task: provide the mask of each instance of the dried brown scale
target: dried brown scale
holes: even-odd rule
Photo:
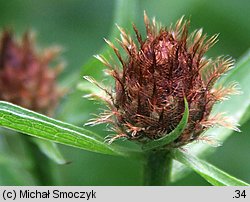
[[[217,102],[223,100],[224,96],[237,93],[237,89],[236,85],[232,85],[227,88],[223,88],[213,89],[215,82],[226,72],[233,67],[233,60],[221,56],[214,60],[205,58],[204,55],[208,49],[216,43],[217,39],[217,34],[207,39],[206,35],[202,35],[202,30],[197,30],[189,35],[188,33],[189,21],[184,21],[182,17],[176,24],[174,28],[157,28],[155,20],[151,23],[145,14],[144,18],[146,29],[146,38],[143,40],[135,25],[133,26],[139,46],[128,36],[122,28],[118,27],[121,32],[121,41],[117,40],[127,54],[127,58],[123,59],[117,48],[110,42],[106,40],[109,45],[113,48],[122,66],[122,70],[116,68],[117,65],[110,64],[107,60],[100,56],[96,57],[109,68],[109,74],[115,78],[115,92],[111,95],[113,107],[111,107],[110,116],[105,121],[101,118],[92,121],[93,124],[112,122],[117,135],[110,139],[110,142],[118,138],[123,137],[141,142],[149,141],[152,139],[157,139],[170,133],[179,123],[183,115],[184,109],[184,98],[187,99],[189,107],[189,117],[187,126],[182,135],[171,145],[174,147],[179,147],[199,138],[200,134],[208,128],[216,125],[217,120],[213,119],[210,120],[209,116],[213,106]],[[228,119],[224,119],[218,124],[238,130]]]
[[[35,111],[49,115],[51,116],[58,102],[58,100],[62,95],[62,90],[60,90],[56,84],[56,78],[62,66],[60,63],[56,68],[50,68],[49,63],[54,59],[58,52],[58,48],[54,49],[46,50],[40,55],[35,51],[33,41],[31,35],[26,33],[19,44],[13,37],[11,31],[7,30],[2,33],[0,44],[0,99],[6,101],[16,104]]]

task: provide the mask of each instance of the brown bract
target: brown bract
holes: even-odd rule
[[[58,48],[56,49],[45,50],[42,54],[38,54],[35,50],[32,38],[30,34],[26,33],[19,44],[13,37],[11,31],[3,31],[0,43],[0,99],[6,101],[16,104],[35,111],[49,115],[51,115],[58,101],[58,99],[62,94],[56,84],[56,78],[62,65],[59,65],[53,69],[49,67],[49,63],[54,59],[58,52]]]
[[[177,22],[175,26],[167,28],[159,26],[154,19],[151,23],[145,13],[144,18],[146,29],[146,36],[144,40],[135,26],[133,26],[137,40],[135,43],[131,38],[122,28],[118,27],[121,32],[121,40],[117,40],[128,56],[123,58],[115,45],[106,40],[114,51],[121,64],[121,69],[117,64],[109,63],[103,56],[95,56],[108,67],[108,73],[115,78],[115,83],[114,94],[105,90],[108,96],[105,100],[109,109],[104,112],[99,118],[92,120],[91,124],[106,123],[110,123],[114,126],[112,128],[117,134],[110,139],[109,142],[121,137],[142,142],[147,142],[169,134],[178,124],[183,116],[184,108],[184,98],[187,99],[189,107],[189,117],[187,126],[179,138],[174,142],[173,147],[179,147],[195,140],[208,128],[218,124],[237,130],[228,118],[224,118],[220,114],[213,117],[209,116],[213,106],[216,102],[224,100],[228,95],[237,93],[237,86],[235,83],[225,87],[221,87],[213,88],[214,84],[221,76],[232,68],[234,63],[232,59],[224,57],[219,57],[215,59],[205,59],[204,53],[217,42],[217,35],[207,38],[206,34],[202,34],[202,29],[196,30],[190,34],[188,34],[189,21],[182,18]],[[86,78],[100,86],[102,86],[92,79]]]

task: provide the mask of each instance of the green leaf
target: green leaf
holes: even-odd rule
[[[116,1],[116,7],[115,11],[114,20],[112,24],[111,33],[109,37],[109,40],[114,41],[115,38],[119,36],[119,31],[115,25],[116,24],[117,24],[122,27],[127,28],[132,28],[132,22],[134,21],[135,17],[137,14],[137,7],[138,1],[136,0],[118,0],[120,1]],[[95,75],[95,79],[99,80],[98,79],[98,75],[99,77],[102,75],[101,73],[101,69],[103,69],[104,65],[95,58],[93,57],[83,66],[82,71],[82,75]],[[110,53],[111,48],[106,44],[105,45],[100,52],[104,57],[108,57]],[[99,70],[100,74],[96,74]]]
[[[78,86],[74,86],[72,91],[68,94],[67,98],[62,103],[58,111],[57,118],[64,121],[76,124],[83,124],[83,122],[89,119],[89,114],[94,112],[93,111],[97,108],[86,99],[81,98],[83,94],[82,91],[76,89],[79,85]],[[112,41],[114,41],[116,37],[119,37],[119,31],[115,25],[116,24],[122,27],[126,28],[128,27],[132,30],[132,22],[134,22],[135,17],[137,13],[138,0],[119,0],[115,1],[116,5],[114,11],[115,11],[111,29],[109,36],[107,38]],[[75,78],[71,79],[76,81],[75,85],[79,82],[84,82],[80,84],[81,88],[86,88],[82,86],[84,85],[90,86],[81,78],[86,75],[92,76],[97,80],[103,80],[104,75],[102,70],[105,68],[103,64],[95,58],[92,57],[82,66],[80,75],[75,75]],[[104,57],[108,57],[112,51],[110,47],[103,41],[103,47],[99,51],[97,50],[96,54],[100,54],[104,56]],[[85,108],[87,112],[85,114],[78,108]]]
[[[113,155],[126,155],[126,154],[111,146],[106,144],[102,141],[95,135],[91,132],[81,128],[53,119],[37,113],[23,108],[10,103],[1,101],[0,104],[0,126],[7,128],[36,137],[75,147],[94,152]]]
[[[238,82],[240,87],[243,94],[239,95],[234,95],[228,100],[216,105],[215,106],[212,113],[225,112],[231,117],[238,123],[243,124],[249,119],[250,115],[249,111],[250,105],[250,92],[249,88],[250,74],[250,50],[236,63],[236,67],[223,78],[219,83],[224,86],[232,82]],[[195,143],[190,144],[188,148],[189,152],[196,156],[203,157],[211,153],[211,146],[200,143],[195,142]],[[226,129],[222,127],[214,128],[207,130],[206,134],[213,136],[221,142],[225,141],[234,131],[232,130]],[[180,175],[182,178],[184,172],[188,173],[187,168],[181,165],[174,163],[173,166],[174,173],[173,174],[173,180],[176,181],[180,179]]]
[[[205,161],[199,159],[195,157],[176,149],[172,152],[173,158],[182,163],[196,172],[211,184],[217,186],[250,186],[250,185],[228,174],[212,165]]]
[[[183,114],[182,118],[180,122],[174,130],[168,134],[159,139],[146,143],[143,147],[144,150],[149,150],[158,148],[168,144],[172,142],[178,138],[182,133],[186,127],[188,120],[189,114],[188,103],[185,97],[184,101],[185,105],[185,110]]]
[[[90,81],[83,80],[85,81],[82,81],[78,83],[76,88],[81,91],[87,94],[96,94],[98,95],[102,93],[102,90],[95,85],[93,85],[93,83],[88,82]]]
[[[248,113],[248,109],[250,106],[250,92],[249,88],[250,74],[250,49],[239,61],[236,65],[236,66],[230,74],[226,75],[222,81],[219,83],[222,85],[226,85],[231,82],[235,81],[239,83],[240,88],[243,93],[240,95],[232,96],[229,101],[225,102],[219,105],[216,109],[218,111],[226,111],[231,113],[229,114],[234,116],[232,117],[241,124],[244,124],[250,117],[250,113]]]
[[[36,138],[32,138],[32,141],[37,145],[41,152],[47,156],[49,158],[58,164],[66,164],[68,163],[64,158],[56,144],[50,141],[45,140]]]

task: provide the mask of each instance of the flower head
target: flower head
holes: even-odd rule
[[[61,65],[53,69],[49,68],[49,63],[54,59],[58,52],[58,48],[44,51],[40,56],[35,50],[31,35],[27,32],[23,37],[21,43],[19,43],[14,39],[11,31],[3,31],[0,43],[0,99],[5,100],[32,110],[49,115],[52,113],[58,101],[58,99],[62,94],[56,84],[55,80],[61,66]]]
[[[104,112],[100,117],[92,121],[91,124],[106,123],[111,123],[113,130],[118,134],[110,139],[110,142],[121,137],[142,142],[146,142],[163,137],[175,129],[181,120],[185,109],[184,103],[184,99],[188,100],[189,116],[187,125],[180,137],[171,145],[174,147],[179,147],[195,140],[208,128],[212,127],[217,124],[238,130],[227,118],[222,118],[221,114],[211,117],[210,115],[212,108],[216,102],[222,101],[228,97],[228,95],[237,93],[237,86],[235,83],[225,87],[220,87],[214,88],[214,85],[218,79],[232,68],[234,63],[231,58],[223,57],[219,57],[215,59],[208,59],[203,56],[217,41],[217,34],[209,38],[202,33],[202,29],[196,30],[190,34],[188,32],[190,22],[182,18],[177,22],[175,26],[167,28],[159,26],[154,19],[151,23],[145,13],[144,18],[146,29],[146,36],[144,40],[135,26],[133,26],[137,40],[137,42],[133,41],[132,39],[122,28],[118,27],[121,33],[121,40],[117,40],[126,53],[127,57],[122,57],[117,47],[113,44],[106,40],[114,51],[121,65],[109,62],[103,56],[96,56],[100,61],[108,67],[108,72],[115,80],[115,87],[113,92],[109,92],[92,79],[87,78],[106,91],[108,97],[104,98],[109,109]]]

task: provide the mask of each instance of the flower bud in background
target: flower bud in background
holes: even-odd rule
[[[34,41],[30,33],[25,33],[20,42],[19,42],[14,38],[11,31],[5,31],[1,34],[0,49],[0,99],[6,101],[10,102],[35,111],[51,116],[58,102],[58,100],[62,95],[56,83],[56,78],[62,66],[61,63],[54,68],[50,68],[49,63],[55,58],[59,51],[58,47],[46,50],[40,54],[35,50]]]
[[[148,142],[165,136],[175,129],[181,120],[185,109],[184,98],[188,101],[189,115],[187,126],[177,140],[172,143],[171,147],[179,147],[198,139],[204,131],[216,125],[220,125],[231,129],[238,130],[234,123],[231,122],[229,118],[224,117],[222,113],[212,116],[210,113],[215,103],[225,100],[230,95],[238,93],[237,86],[234,82],[227,86],[215,86],[216,81],[233,67],[234,61],[228,57],[219,57],[215,59],[208,59],[203,56],[217,41],[217,35],[208,38],[207,35],[202,33],[202,29],[196,30],[190,34],[188,33],[189,21],[182,18],[173,26],[168,27],[163,27],[155,22],[154,19],[151,23],[145,13],[144,18],[146,30],[146,37],[142,37],[136,27],[133,26],[137,40],[135,42],[122,28],[118,27],[121,33],[121,40],[117,41],[125,51],[127,56],[123,57],[116,46],[107,40],[106,41],[114,51],[120,63],[110,62],[102,56],[95,56],[108,68],[107,72],[114,78],[115,82],[114,90],[109,91],[89,77],[84,77],[94,83],[104,90],[108,96],[103,98],[107,104],[108,110],[105,110],[98,118],[91,121],[90,124],[108,123],[113,125],[112,128],[115,131],[116,135],[109,139],[110,143],[116,139],[123,138],[140,142]]]

